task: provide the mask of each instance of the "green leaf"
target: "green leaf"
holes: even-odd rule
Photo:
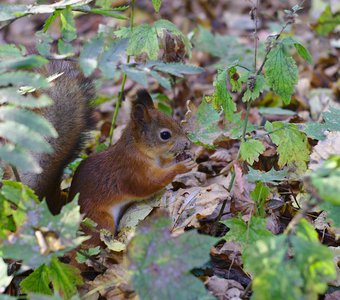
[[[304,59],[310,64],[314,63],[313,62],[313,59],[311,54],[310,53],[307,48],[303,47],[305,46],[295,39],[291,37],[287,37],[281,40],[282,44],[286,45],[290,45],[294,46],[300,56]]]
[[[134,81],[135,81],[144,87],[147,87],[148,83],[147,82],[147,77],[145,73],[145,72],[142,71],[137,69],[132,66],[127,65],[123,65],[121,68],[123,72],[127,75],[127,77]]]
[[[29,5],[22,5],[4,4],[0,4],[0,22],[5,21],[7,21],[18,18],[19,16],[23,16],[27,13]]]
[[[340,177],[340,156],[332,156],[324,162],[322,166],[317,169],[317,170],[310,174],[311,183],[315,187],[318,194],[322,199],[334,205],[340,205],[340,187],[339,183]]]
[[[267,237],[272,236],[272,233],[266,229],[266,219],[261,218],[252,216],[248,223],[248,224],[240,218],[234,218],[220,222],[231,228],[224,237],[228,241],[234,241],[239,243],[242,247],[244,249],[252,245],[257,241]]]
[[[61,25],[61,31],[63,39],[66,42],[70,42],[76,39],[77,35],[75,23],[71,6],[67,6],[66,8],[62,10],[60,15]]]
[[[43,32],[46,33],[46,32],[54,21],[62,12],[62,10],[55,10],[46,20],[43,26]]]
[[[170,74],[174,76],[180,77],[184,77],[184,75],[191,75],[198,74],[204,72],[204,68],[198,67],[194,65],[179,63],[165,63],[161,61],[152,61],[147,64],[146,63],[146,67],[152,68],[156,70],[161,72]]]
[[[265,87],[265,79],[263,75],[257,75],[255,80],[255,84],[252,91],[248,86],[242,98],[243,102],[254,101],[258,99],[260,95],[263,91]],[[250,80],[252,80],[248,78],[248,82]]]
[[[74,50],[72,44],[64,41],[65,40],[59,39],[58,42],[58,50],[60,54],[66,56],[66,57],[74,55]]]
[[[236,105],[233,100],[227,88],[226,79],[227,74],[227,70],[223,70],[225,71],[219,71],[215,80],[214,83],[215,90],[213,96],[212,101],[214,108],[218,110],[222,108],[224,112],[225,116],[226,119],[230,121],[232,118],[233,114],[236,110]]]
[[[157,33],[155,28],[147,24],[143,24],[134,28],[133,32],[129,40],[129,44],[127,50],[127,54],[136,56],[137,55],[144,53],[148,55],[149,59],[153,59],[153,60],[157,59],[158,54],[160,49],[159,48]]]
[[[265,73],[268,85],[272,88],[275,93],[280,96],[285,104],[289,104],[291,100],[291,95],[293,94],[295,85],[298,79],[298,70],[295,61],[285,49],[283,44],[277,44],[270,52],[268,55],[268,58],[265,64]]]
[[[329,202],[325,202],[320,205],[320,208],[325,211],[327,215],[327,219],[330,220],[330,221],[334,227],[339,228],[340,226],[340,217],[339,219],[340,211],[340,205],[335,205]]]
[[[170,222],[167,218],[161,217],[151,219],[149,225],[145,222],[141,224],[135,236],[128,245],[128,254],[129,268],[132,273],[132,284],[138,295],[142,299],[190,299],[194,296],[195,299],[208,299],[209,293],[204,287],[203,283],[191,274],[190,270],[201,265],[209,259],[209,252],[211,247],[217,240],[212,237],[199,234],[195,231],[189,231],[177,237],[172,237],[169,230]]]
[[[29,55],[29,56],[18,58],[11,59],[7,59],[3,61],[0,61],[0,68],[18,69],[29,68],[38,68],[48,63],[48,60],[38,55]]]
[[[126,20],[129,18],[121,14],[115,12],[115,10],[108,8],[91,8],[91,7],[87,5],[88,6],[83,6],[77,9],[78,10],[87,13],[92,13],[110,17],[122,20]]]
[[[0,45],[0,56],[1,58],[8,57],[15,57],[19,58],[23,56],[23,52],[21,48],[20,50],[16,45],[12,44],[2,44],[4,45]]]
[[[242,84],[241,82],[235,66],[234,66],[229,69],[229,79],[231,87],[232,92],[241,92],[242,88]]]
[[[80,271],[76,268],[70,265],[65,264],[60,262],[56,256],[53,256],[49,268],[51,281],[53,285],[55,291],[58,291],[62,297],[66,299],[70,299],[72,295],[76,294],[77,290],[76,285],[79,285],[83,283],[82,279],[80,275]]]
[[[52,37],[47,33],[42,31],[37,31],[35,34],[35,35],[38,39],[36,46],[37,49],[40,55],[47,57],[51,56],[51,44],[53,41]]]
[[[265,183],[276,185],[277,185],[281,182],[287,180],[288,172],[287,170],[283,170],[277,171],[276,170],[272,168],[270,171],[266,172],[262,172],[258,170],[253,169],[249,166],[249,171],[247,175],[247,178],[249,182],[255,182],[259,181]]]
[[[296,112],[287,109],[283,109],[278,107],[262,107],[258,109],[259,113],[267,115],[279,115],[288,116],[292,116],[296,115]]]
[[[327,5],[324,11],[320,16],[317,21],[317,23],[314,27],[315,31],[319,34],[323,36],[325,36],[332,32],[340,22],[340,13],[338,12],[333,15],[330,4],[328,5]]]
[[[98,58],[102,52],[103,51],[104,41],[102,37],[95,37],[84,45],[84,47],[80,55],[80,66],[86,77],[87,76],[88,76],[92,74],[92,73],[96,68],[98,64]]]
[[[273,143],[277,145],[277,151],[279,155],[279,159],[278,163],[279,167],[283,167],[285,165],[296,170],[298,174],[306,170],[306,164],[309,160],[309,146],[307,138],[303,133],[298,130],[298,126],[294,124],[286,124],[282,122],[266,122],[265,127],[271,138]]]
[[[22,288],[22,292],[27,293],[36,293],[40,294],[51,295],[53,294],[50,287],[49,286],[50,282],[49,275],[49,268],[44,264],[43,264],[27,277],[22,281],[21,280],[20,287]]]
[[[257,208],[257,214],[262,217],[265,217],[265,203],[267,199],[270,194],[270,189],[260,181],[259,180],[256,184],[255,188],[250,194],[251,198],[255,201]]]
[[[163,87],[167,89],[171,89],[171,84],[170,80],[160,75],[155,71],[152,71],[151,69],[150,74],[151,76],[156,79],[159,84]]]
[[[23,109],[19,109],[15,107],[5,106],[7,107],[0,107],[0,119],[4,121],[12,121],[24,125],[33,131],[42,135],[49,136],[56,138],[58,135],[56,131],[50,123],[44,118],[38,114],[28,110]]]
[[[17,88],[13,88],[9,87],[10,88],[3,88],[1,89],[0,98],[0,104],[6,104],[4,103],[13,104],[16,106],[28,108],[42,108],[51,105],[53,102],[48,96],[44,95],[39,96],[38,98],[27,95],[24,96],[20,94]]]
[[[36,73],[20,71],[15,71],[17,72],[9,72],[1,74],[0,75],[0,86],[6,86],[10,85],[17,86],[30,86],[36,88],[47,88],[49,85],[47,79],[40,75]]]
[[[6,287],[9,285],[12,280],[13,276],[8,276],[7,273],[8,268],[6,263],[5,263],[1,257],[0,258],[0,293],[2,293],[4,292]]]
[[[254,161],[258,161],[260,153],[261,155],[265,150],[265,148],[262,142],[254,139],[249,139],[251,140],[242,141],[240,148],[240,154],[242,159],[248,162],[251,166],[254,162]]]
[[[152,0],[152,3],[154,8],[156,12],[159,12],[160,6],[161,8],[162,0]]]
[[[207,102],[205,97],[202,102],[198,107],[195,115],[192,115],[192,119],[190,120],[191,126],[191,131],[188,135],[189,139],[194,143],[202,145],[207,148],[214,149],[214,142],[217,138],[223,134],[223,131],[219,128],[218,123],[220,119],[220,114],[215,110],[211,104]]]

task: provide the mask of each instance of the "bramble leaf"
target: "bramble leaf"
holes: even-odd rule
[[[283,44],[279,43],[272,49],[268,55],[268,58],[265,64],[266,78],[268,84],[273,90],[276,94],[280,96],[285,104],[289,104],[291,100],[291,95],[293,94],[295,85],[296,85],[298,78],[298,70],[295,61],[285,49]]]
[[[277,150],[279,157],[278,165],[282,167],[286,165],[291,168],[292,166],[299,173],[300,173],[306,170],[306,164],[309,160],[309,147],[307,137],[303,133],[298,130],[298,126],[294,124],[286,124],[282,122],[266,122],[265,127],[271,138],[273,143],[277,145]]]
[[[258,161],[259,157],[259,155],[263,153],[265,150],[265,148],[262,142],[254,139],[249,139],[251,140],[242,141],[240,148],[240,154],[242,159],[246,161],[251,165],[255,162],[253,161]]]

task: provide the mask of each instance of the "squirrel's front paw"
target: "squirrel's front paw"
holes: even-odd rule
[[[191,158],[188,158],[181,162],[181,163],[184,167],[185,168],[185,172],[187,172],[191,170],[197,165],[195,161],[190,157]]]

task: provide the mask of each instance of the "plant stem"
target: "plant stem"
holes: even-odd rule
[[[118,95],[117,101],[114,113],[112,119],[109,136],[109,145],[112,145],[112,141],[115,127],[117,118],[123,97],[127,76],[124,72],[123,76],[120,91]],[[134,23],[134,14],[135,4],[135,0],[131,0],[131,6],[130,25],[130,33],[134,32],[133,31]],[[130,61],[130,55],[128,55],[127,58],[127,65]]]
[[[242,140],[245,141],[246,141],[246,137],[245,139],[246,134],[248,121],[250,108],[250,101],[248,101],[247,104],[246,111],[245,120],[242,136]]]

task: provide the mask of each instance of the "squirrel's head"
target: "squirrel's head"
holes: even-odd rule
[[[175,120],[163,113],[157,110],[155,107],[151,97],[146,90],[138,90],[136,99],[132,102],[131,115],[131,122],[134,129],[134,137],[139,145],[143,145],[144,150],[146,150],[149,155],[163,157],[173,157],[184,150],[190,145],[189,141],[180,125]]]

